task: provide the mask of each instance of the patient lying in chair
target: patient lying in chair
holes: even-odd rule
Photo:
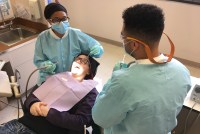
[[[0,126],[0,133],[17,134],[15,133],[23,134],[84,134],[84,124],[88,127],[94,124],[91,114],[91,110],[94,104],[96,97],[98,93],[96,89],[97,81],[92,80],[96,73],[96,70],[99,64],[98,62],[91,57],[85,54],[81,54],[75,58],[71,68],[71,72],[65,72],[58,74],[52,76],[47,79],[45,83],[44,83],[30,95],[25,102],[24,106],[25,110],[24,116],[17,120],[16,119],[8,122]]]

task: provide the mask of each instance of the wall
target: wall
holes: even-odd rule
[[[40,22],[46,24],[47,24],[47,22],[44,17],[43,13],[45,6],[46,4],[47,6],[47,1],[49,0],[38,0],[39,6],[41,8],[35,10],[39,10],[40,12],[41,18],[39,19],[35,19],[31,18],[30,11],[29,0],[10,0],[11,2],[11,6],[12,4],[13,11],[16,16],[16,17],[20,17],[31,20],[36,22]]]
[[[200,57],[199,55],[200,51],[199,47],[200,41],[199,42],[200,36],[200,14],[199,16],[200,9],[200,5],[195,5],[183,3],[164,0],[66,0],[59,0],[61,4],[68,8],[67,9],[69,13],[70,20],[71,26],[79,28],[83,31],[90,34],[101,37],[120,42],[120,35],[122,24],[122,20],[121,16],[124,9],[132,5],[139,3],[148,3],[155,4],[160,7],[164,9],[166,19],[165,24],[165,32],[170,36],[176,47],[175,56],[184,59],[198,63],[200,63]],[[161,42],[161,51],[165,53],[169,53],[169,45],[164,36]]]

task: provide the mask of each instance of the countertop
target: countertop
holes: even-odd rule
[[[186,97],[184,101],[184,104],[183,105],[189,108],[193,108],[195,110],[200,112],[200,104],[198,103],[194,104],[196,103],[190,99],[192,91],[195,85],[198,84],[200,85],[200,78],[195,77],[191,76],[191,78],[192,86]]]
[[[28,38],[24,39],[21,41],[10,46],[8,46],[0,42],[0,54],[5,52],[11,48],[15,47],[23,43],[33,39],[37,37],[39,33],[49,28],[48,27],[48,26],[42,23],[36,22],[30,21],[32,20],[28,20],[21,18],[16,18],[12,20],[13,22],[13,26],[16,27],[24,27],[30,29],[30,30],[35,32],[36,34]]]

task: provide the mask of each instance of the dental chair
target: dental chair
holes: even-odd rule
[[[84,127],[84,134],[103,134],[103,129],[97,125],[93,122],[92,124],[93,125],[87,128],[86,127],[85,125]],[[37,86],[37,83],[35,86],[28,90],[28,84],[30,79],[34,72],[35,72],[39,69],[37,69],[33,71],[30,75],[28,79],[26,84],[25,95],[24,94],[26,100],[26,98],[30,95],[28,94],[32,94],[39,86]],[[97,89],[99,93],[102,88],[102,81],[100,79],[96,78],[93,79],[97,81],[101,84],[98,84],[96,88],[97,88]],[[23,102],[24,102],[22,97],[21,95],[20,100],[22,109],[24,113],[26,112],[24,106]],[[20,77],[16,76],[14,76],[18,78]],[[19,91],[20,93],[20,89],[19,87]],[[17,76],[17,73],[16,74]]]

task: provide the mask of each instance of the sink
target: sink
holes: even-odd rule
[[[30,37],[36,34],[37,33],[23,28],[17,28],[7,31],[4,32],[0,34],[0,42],[8,46],[10,46],[21,41]]]
[[[4,29],[0,29],[0,34],[1,34],[5,32],[10,31],[10,28],[2,28]]]

